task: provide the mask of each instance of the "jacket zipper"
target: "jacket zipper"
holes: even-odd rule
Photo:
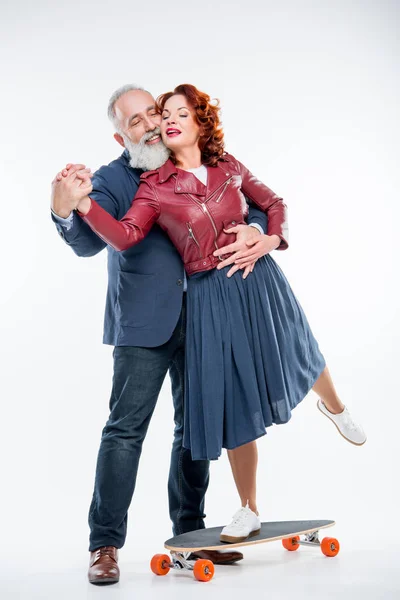
[[[206,205],[205,203],[201,203],[201,208],[202,206],[203,211],[209,218],[213,228],[215,236],[214,243],[216,249],[218,249],[217,240],[216,242],[218,234],[216,226],[214,221],[213,218],[208,210]]]
[[[195,197],[190,194],[183,194],[196,203],[198,206],[202,208],[203,212],[207,215],[210,221],[214,231],[215,236],[214,243],[216,249],[218,249],[217,240],[218,234],[216,226],[212,216],[208,210],[205,203],[198,201]],[[222,184],[209,196],[208,201],[223,185],[227,186],[228,182],[224,182],[224,184]],[[197,241],[193,235],[193,238],[198,246],[200,251],[200,247]],[[174,180],[177,177],[174,175]],[[222,257],[219,257],[222,261]],[[191,233],[193,234],[193,229]],[[228,181],[229,181],[233,178],[231,178]]]
[[[218,197],[215,201],[217,203],[219,203],[222,199],[223,195],[224,195],[229,184],[232,178],[231,178],[225,182],[223,189]],[[211,197],[219,190],[221,186],[220,187],[216,189],[210,197]]]
[[[186,223],[189,231],[189,237],[194,241],[198,248],[200,256],[200,258],[203,258],[201,250],[200,245],[196,238],[192,227],[190,222],[188,222]]]
[[[203,211],[208,217],[210,221],[214,231],[215,236],[214,243],[216,249],[218,249],[219,248],[217,244],[217,238],[218,234],[216,226],[212,216],[208,210],[206,204],[200,202],[190,194],[184,194],[187,196],[195,202]]]

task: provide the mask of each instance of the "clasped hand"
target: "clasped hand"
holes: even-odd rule
[[[52,210],[59,216],[63,218],[67,218],[73,210],[77,209],[86,214],[90,207],[90,199],[88,195],[92,190],[91,179],[93,175],[90,170],[81,164],[68,164],[65,169],[58,173],[52,182],[51,205]]]

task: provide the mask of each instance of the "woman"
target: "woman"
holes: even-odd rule
[[[156,222],[166,231],[182,256],[189,279],[187,292],[186,393],[184,446],[191,449],[193,459],[217,459],[226,447],[242,506],[231,523],[222,531],[221,541],[239,542],[261,530],[256,501],[257,438],[266,434],[266,428],[274,423],[285,423],[291,418],[291,411],[313,388],[320,397],[318,407],[334,421],[348,440],[361,446],[365,441],[365,433],[352,420],[348,412],[337,397],[324,360],[304,314],[281,270],[269,254],[273,249],[287,249],[286,207],[281,198],[259,181],[234,157],[225,153],[218,106],[211,104],[209,96],[186,83],[159,98],[158,103],[162,115],[161,132],[164,143],[171,151],[171,158],[158,170],[145,172],[131,208],[119,223],[86,195],[77,207],[80,215],[101,238],[118,250],[124,250],[141,241]],[[220,260],[214,253],[230,241],[225,229],[243,223],[247,208],[244,194],[268,215],[268,233],[257,243],[257,252],[262,256],[246,280],[238,272],[231,278],[226,278],[226,270],[216,268]],[[334,415],[327,409],[336,403],[342,414]],[[250,250],[242,266],[252,263],[254,251]]]

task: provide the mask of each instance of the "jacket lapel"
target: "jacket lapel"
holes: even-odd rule
[[[232,175],[226,167],[226,163],[222,162],[218,162],[216,167],[207,167],[208,171],[207,191],[206,194],[207,200],[212,196],[218,196],[218,190],[223,187],[226,183],[232,176]]]
[[[207,188],[194,174],[180,169],[178,169],[175,185],[175,193],[188,194],[192,194],[198,196],[205,196]]]

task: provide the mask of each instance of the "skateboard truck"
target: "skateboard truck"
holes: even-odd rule
[[[324,555],[330,557],[336,556],[340,549],[340,545],[337,539],[329,537],[323,538],[320,542],[319,537],[319,530],[305,534],[305,539],[301,540],[299,535],[282,539],[282,544],[284,548],[290,551],[295,551],[301,546],[315,546],[319,547]]]
[[[214,565],[212,561],[204,559],[199,559],[189,560],[189,556],[193,553],[189,552],[171,552],[171,559],[167,554],[163,555],[159,554],[154,556],[151,561],[151,570],[157,575],[166,575],[170,569],[193,571],[195,578],[199,581],[209,581],[214,576]]]
[[[305,539],[298,542],[300,543],[298,544],[307,546],[308,545],[320,545],[319,534],[318,536],[319,532],[317,530],[316,532],[310,533],[305,535]]]
[[[193,570],[193,566],[197,559],[189,560],[189,556],[193,553],[189,552],[181,552],[183,553],[175,552],[171,552],[172,563],[171,567],[178,570],[182,570],[184,569],[189,570]]]

